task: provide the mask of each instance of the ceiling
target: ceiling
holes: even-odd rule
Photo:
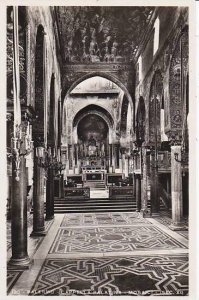
[[[56,6],[55,10],[62,51],[62,58],[67,63],[89,63],[112,62],[129,62],[133,60],[139,45],[142,39],[155,9],[155,7],[102,7],[96,6],[82,7],[80,6],[76,7]]]

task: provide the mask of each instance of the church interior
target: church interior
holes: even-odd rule
[[[189,40],[188,7],[170,6],[132,6],[128,7],[106,6],[7,6],[7,171],[7,295],[53,295],[57,296],[84,295],[147,295],[189,295],[188,239],[189,203],[189,121]]]

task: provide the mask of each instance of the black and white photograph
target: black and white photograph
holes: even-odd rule
[[[189,262],[192,251],[189,241],[194,234],[193,226],[195,217],[190,218],[190,205],[197,202],[194,187],[190,193],[190,174],[192,185],[195,179],[190,173],[190,140],[194,133],[192,110],[196,86],[189,80],[193,73],[190,64],[192,34],[190,30],[190,13],[192,1],[187,0],[181,6],[179,1],[158,6],[149,0],[145,6],[139,1],[132,1],[131,5],[107,3],[103,5],[96,3],[75,4],[51,5],[51,1],[40,1],[40,5],[28,5],[15,2],[5,6],[6,16],[5,52],[6,78],[5,94],[6,161],[4,172],[6,177],[6,198],[2,201],[5,208],[6,280],[6,296],[157,296],[177,296],[181,299],[190,296],[191,275]],[[193,94],[190,100],[190,88]]]

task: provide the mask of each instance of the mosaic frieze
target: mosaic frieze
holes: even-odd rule
[[[62,55],[66,62],[76,63],[79,62],[93,63],[104,62],[123,62],[132,60],[137,50],[142,35],[145,31],[146,27],[149,22],[153,12],[154,8],[150,7],[134,7],[130,9],[126,7],[114,7],[58,7],[56,11],[58,20],[58,27],[63,37],[63,43],[62,47],[63,51]]]
[[[184,93],[185,83],[187,75],[188,61],[188,36],[187,32],[183,32],[179,38],[173,54],[170,66],[169,83],[170,106],[171,124],[171,130],[177,130],[182,131],[183,122],[184,116],[183,108],[185,100],[184,97]]]
[[[160,72],[156,72],[153,78],[150,95],[149,102],[149,140],[151,144],[154,144],[156,138],[158,142],[159,141],[161,140],[160,125],[160,112],[162,99],[163,93],[163,80],[161,75]]]

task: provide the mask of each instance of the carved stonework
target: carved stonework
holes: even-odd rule
[[[176,131],[174,130],[170,131],[167,134],[169,140],[171,145],[181,145],[182,141],[181,143],[182,139],[182,132],[177,130]]]

